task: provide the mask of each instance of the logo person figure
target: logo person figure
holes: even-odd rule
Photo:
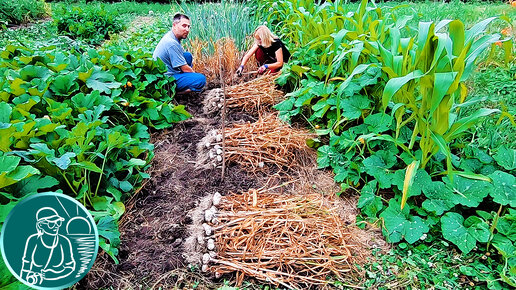
[[[37,233],[29,236],[26,242],[25,248],[22,260],[22,267],[20,277],[32,285],[39,285],[46,280],[58,280],[68,276],[75,270],[76,264],[73,255],[72,246],[70,241],[66,236],[59,234],[59,230],[64,220],[52,207],[43,207],[37,211],[36,216],[37,221],[36,225]]]

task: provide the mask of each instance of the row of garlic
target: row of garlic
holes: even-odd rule
[[[215,241],[213,238],[214,230],[209,224],[213,224],[217,223],[217,206],[221,203],[222,196],[219,192],[215,192],[212,198],[212,205],[209,209],[205,210],[204,218],[205,222],[202,224],[207,241],[206,242],[206,246],[207,252],[203,254],[202,259],[202,266],[201,270],[204,272],[208,271],[209,264],[212,259],[216,257],[215,248],[216,250]],[[204,245],[205,237],[198,237],[199,241],[198,240],[199,244]]]

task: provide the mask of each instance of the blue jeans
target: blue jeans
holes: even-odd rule
[[[206,78],[203,74],[197,73],[191,73],[188,72],[184,73],[180,73],[173,75],[176,80],[176,91],[181,92],[189,89],[190,90],[196,92],[201,91],[206,84]],[[188,65],[192,68],[193,58],[191,53],[185,51],[184,56]]]

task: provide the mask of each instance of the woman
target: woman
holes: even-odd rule
[[[254,54],[259,66],[258,73],[262,74],[269,70],[272,73],[278,72],[282,67],[284,63],[288,62],[290,57],[290,53],[281,40],[270,31],[265,25],[257,27],[254,34],[255,41],[252,47],[245,55],[242,60],[241,64],[237,70],[236,74],[241,75],[244,67],[250,57]]]

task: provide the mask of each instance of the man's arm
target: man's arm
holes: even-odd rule
[[[190,73],[196,72],[187,64],[182,66],[179,68],[183,71],[181,72],[192,72]]]

